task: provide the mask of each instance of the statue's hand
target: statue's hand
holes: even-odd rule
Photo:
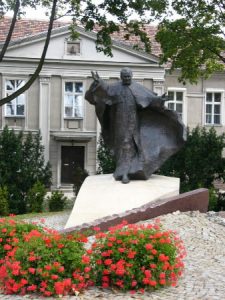
[[[92,77],[95,82],[98,83],[100,78],[97,72],[91,71]]]

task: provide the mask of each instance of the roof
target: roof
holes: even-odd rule
[[[47,32],[49,22],[45,20],[39,20],[23,19],[19,19],[21,20],[17,20],[11,40],[13,41],[24,38],[24,37],[33,36],[42,32]],[[0,19],[0,43],[4,42],[10,26],[12,18],[8,17],[3,17],[5,18]],[[55,21],[53,25],[54,28],[56,28],[64,26],[69,23]]]
[[[25,38],[31,38],[41,34],[47,32],[49,21],[45,20],[21,19],[17,20],[11,41],[16,42],[14,41],[22,40]],[[152,49],[152,54],[158,56],[161,52],[160,44],[155,41],[155,37],[157,30],[156,26],[149,25],[145,25],[145,30],[148,34],[151,41]],[[121,29],[120,32],[115,32],[112,36],[113,40],[114,40],[128,46],[131,46],[139,42],[138,36],[131,36],[129,40],[124,39],[124,33],[125,33],[123,29]],[[4,42],[10,26],[11,22],[11,18],[7,17],[3,17],[5,18],[0,19],[0,43]],[[64,27],[70,24],[67,22],[55,21],[53,27],[54,29]]]

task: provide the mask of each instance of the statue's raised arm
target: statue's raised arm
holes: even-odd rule
[[[100,79],[100,77],[98,73],[96,72],[98,71],[93,72],[95,71],[91,71],[92,77],[94,81],[98,83]]]

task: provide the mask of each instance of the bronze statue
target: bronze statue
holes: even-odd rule
[[[115,157],[116,163],[116,168],[114,174],[115,179],[127,183],[132,179],[148,179],[152,173],[158,169],[166,159],[179,150],[184,143],[185,139],[185,129],[183,124],[176,112],[169,110],[164,106],[164,102],[168,100],[166,96],[159,96],[138,83],[132,81],[132,71],[128,68],[121,69],[121,81],[109,85],[99,77],[98,73],[91,72],[94,80],[85,96],[89,103],[95,105],[96,113],[101,125],[103,138]]]

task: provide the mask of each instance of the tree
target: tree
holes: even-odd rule
[[[131,36],[135,36],[139,38],[139,42],[134,47],[138,48],[141,41],[141,47],[150,53],[151,45],[148,35],[145,31],[144,24],[152,22],[153,20],[160,19],[165,12],[168,6],[169,0],[154,1],[144,0],[132,1],[134,0],[104,0],[97,4],[95,0],[71,0],[67,1],[63,0],[14,0],[0,0],[0,17],[2,17],[10,10],[14,12],[10,28],[4,44],[2,47],[0,55],[0,62],[2,61],[9,45],[17,19],[24,15],[26,6],[36,8],[38,4],[46,7],[49,11],[51,9],[49,25],[43,52],[36,70],[24,86],[12,94],[0,100],[0,106],[12,100],[28,89],[33,83],[40,73],[43,66],[51,35],[54,20],[58,19],[63,16],[70,16],[72,19],[70,30],[72,39],[77,39],[78,35],[76,28],[78,23],[84,26],[85,30],[90,31],[97,29],[96,47],[98,51],[102,51],[107,55],[112,56],[111,46],[112,48],[112,34],[123,29],[125,39],[128,40]],[[131,19],[134,14],[136,19]]]
[[[11,213],[25,213],[27,209],[26,196],[29,190],[38,182],[46,186],[51,185],[51,177],[52,175],[50,165],[45,163],[43,154],[44,148],[41,144],[41,139],[40,132],[36,135],[29,134],[25,137],[21,131],[18,135],[12,129],[10,131],[6,126],[0,136],[0,187],[7,187],[9,196],[9,208]]]
[[[102,135],[99,138],[98,142],[97,155],[98,170],[97,171],[98,174],[108,174],[113,173],[116,167],[116,165],[115,160],[113,156],[110,152],[110,150],[104,142]]]
[[[224,69],[225,58],[224,54],[225,48],[225,4],[224,0],[172,0],[172,8],[177,15],[177,19],[172,20],[167,16],[159,25],[159,30],[157,34],[156,39],[161,45],[162,50],[161,63],[166,63],[170,62],[171,66],[171,72],[175,69],[181,69],[180,81],[185,83],[188,79],[192,83],[196,83],[199,77],[207,78],[216,71],[220,71]]]
[[[34,82],[40,73],[43,66],[48,47],[50,41],[51,33],[53,26],[54,19],[56,11],[57,0],[53,0],[51,15],[47,34],[46,39],[41,58],[40,59],[39,63],[35,71],[31,76],[24,86],[23,86],[13,93],[4,98],[0,100],[0,106],[14,99],[26,91]],[[6,11],[12,9],[14,10],[14,13],[9,31],[4,44],[1,50],[0,57],[0,63],[2,60],[7,50],[7,48],[11,39],[13,31],[17,18],[17,17],[23,11],[20,11],[20,7],[24,7],[29,6],[36,7],[36,6],[38,2],[37,0],[30,1],[25,0],[23,1],[17,0],[12,3],[11,1],[1,2],[3,1],[0,2],[2,15],[4,14],[4,8],[5,10]]]

